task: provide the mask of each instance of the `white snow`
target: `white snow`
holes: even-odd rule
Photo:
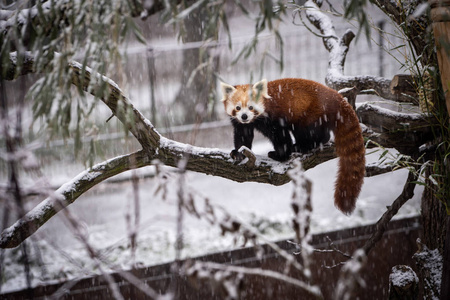
[[[365,103],[357,103],[356,106],[357,108],[362,107],[360,108],[376,111],[378,115],[379,114],[387,116],[394,118],[399,118],[413,120],[419,120],[424,118],[424,114],[420,113],[412,113],[398,112],[385,108],[375,105],[373,105],[367,102],[363,102]]]
[[[428,287],[427,289],[430,293],[431,299],[435,300],[440,299],[438,294],[440,290],[442,277],[443,262],[443,258],[440,254],[438,249],[429,250],[427,246],[423,244],[421,245],[422,249],[414,254],[414,259],[419,262],[420,267],[424,269],[424,270],[430,274],[425,279],[424,285]],[[420,240],[417,241],[420,243]]]
[[[390,275],[389,276],[389,281],[394,285],[392,286],[401,287],[414,283],[418,283],[420,281],[419,280],[415,272],[408,266],[394,266]]]

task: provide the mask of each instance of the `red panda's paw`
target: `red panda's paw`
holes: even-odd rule
[[[235,150],[232,150],[230,154],[231,158],[237,162],[240,162],[245,159],[245,155],[241,152],[237,151],[239,150],[233,149]]]
[[[289,159],[289,155],[281,155],[279,154],[275,151],[272,151],[268,152],[268,157],[277,161],[285,161]]]

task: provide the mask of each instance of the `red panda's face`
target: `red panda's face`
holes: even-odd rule
[[[253,122],[257,118],[265,113],[264,103],[263,98],[270,98],[267,94],[267,80],[262,80],[251,87],[250,85],[243,85],[233,86],[223,83],[221,85],[223,96],[222,102],[223,102],[227,114],[241,123],[245,124]]]

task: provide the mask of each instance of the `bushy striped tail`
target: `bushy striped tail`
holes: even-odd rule
[[[349,103],[343,98],[340,104],[340,113],[337,120],[335,135],[335,141],[336,151],[339,158],[337,179],[335,185],[335,206],[345,214],[351,214],[355,208],[356,201],[358,197],[364,180],[365,172],[365,150],[364,143],[359,122],[355,112]]]

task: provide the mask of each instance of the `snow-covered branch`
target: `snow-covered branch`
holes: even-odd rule
[[[80,174],[70,182],[59,189],[56,193],[57,202],[55,196],[49,197],[15,224],[3,232],[0,243],[1,247],[15,247],[32,234],[62,208],[73,202],[82,194],[96,184],[110,177],[130,169],[136,168],[151,164],[153,160],[158,160],[164,164],[170,166],[177,167],[179,160],[185,157],[189,157],[186,169],[189,170],[222,177],[239,182],[251,181],[279,185],[285,184],[291,180],[287,174],[292,162],[280,163],[265,157],[246,154],[251,163],[245,160],[240,164],[236,164],[230,157],[228,153],[218,149],[203,148],[181,143],[165,138],[159,134],[149,120],[144,117],[124,94],[115,82],[87,68],[76,62],[71,62],[68,67],[72,69],[73,73],[72,84],[97,97],[109,107],[114,115],[118,118],[135,137],[144,149],[138,152],[104,162]],[[328,144],[318,151],[292,159],[300,159],[305,170],[336,157],[333,145]],[[34,57],[29,53],[25,53],[21,65],[20,72],[17,73],[17,54],[11,54],[11,67],[7,70],[5,80],[12,80],[21,75],[34,72]],[[375,139],[380,134],[376,133],[370,136]],[[360,107],[361,115],[366,110]],[[107,87],[107,92],[103,91],[105,83]],[[397,120],[395,124],[403,124]]]
[[[307,1],[302,8],[305,12],[307,18],[323,35],[324,44],[329,53],[328,70],[326,77],[326,84],[339,91],[353,105],[356,95],[370,92],[376,94],[382,98],[402,102],[414,102],[412,96],[397,92],[394,94],[391,89],[392,80],[380,77],[364,75],[358,76],[344,76],[344,65],[350,42],[354,39],[354,35],[351,30],[347,30],[342,37],[338,37],[332,22],[328,15],[321,11],[315,1]],[[402,153],[410,155],[426,142],[433,138],[433,130],[431,126],[436,122],[432,117],[424,114],[409,114],[396,112],[368,104],[359,106],[356,110],[361,122],[368,127],[363,133],[365,137],[385,147],[395,148]]]
[[[109,107],[111,111],[126,127],[135,137],[150,158],[157,159],[167,166],[177,167],[178,161],[187,155],[189,159],[186,169],[216,176],[221,176],[238,182],[251,181],[281,185],[290,181],[289,177],[285,174],[291,163],[279,163],[265,157],[257,156],[254,165],[250,168],[245,162],[236,165],[227,152],[217,149],[197,147],[168,139],[160,135],[149,120],[142,115],[135,107],[114,81],[87,68],[76,62],[72,62],[68,65],[73,71],[72,84],[97,97]],[[324,161],[326,155],[318,153],[316,157],[309,155],[302,157],[306,168],[310,168]],[[21,74],[34,72],[32,55],[27,54]],[[6,80],[11,80],[17,77],[15,73],[16,57],[11,55],[11,69],[8,70]],[[328,145],[323,153],[333,153],[333,147]],[[104,85],[108,86],[106,94]]]
[[[383,98],[396,101],[409,102],[412,100],[402,95],[395,95],[390,92],[390,79],[374,76],[365,75],[363,76],[344,76],[344,65],[349,46],[355,35],[351,30],[347,30],[339,39],[331,20],[326,14],[321,11],[319,6],[313,1],[307,1],[304,5],[305,13],[307,18],[322,34],[325,47],[329,51],[328,70],[325,80],[328,86],[336,90],[347,88],[355,87],[359,93],[370,89]]]
[[[0,237],[0,248],[11,248],[16,247],[27,238],[35,232],[52,217],[62,209],[73,203],[77,198],[94,186],[103,181],[109,178],[125,171],[141,167],[150,164],[150,159],[143,150],[137,152],[115,158],[98,164],[87,170],[80,173],[70,181],[64,184],[23,217],[11,226],[3,231]]]
[[[415,113],[407,113],[397,112],[367,103],[365,103],[357,107],[356,111],[359,118],[362,123],[371,127],[366,133],[370,139],[387,148],[394,148],[402,153],[409,154],[415,151],[426,142],[433,138],[433,122],[437,122],[432,117],[425,114]]]

